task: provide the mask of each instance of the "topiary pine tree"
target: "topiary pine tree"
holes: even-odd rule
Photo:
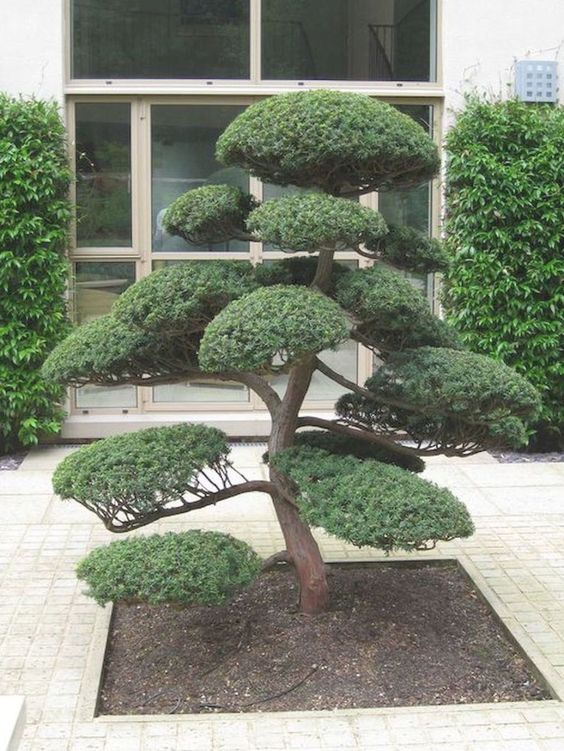
[[[226,436],[201,424],[156,428],[101,440],[70,455],[56,470],[54,487],[64,498],[74,498],[99,516],[110,531],[121,532],[253,491],[270,494],[288,549],[272,559],[291,562],[299,579],[299,608],[309,615],[323,610],[329,601],[325,567],[309,523],[355,545],[410,550],[472,534],[473,526],[466,508],[450,492],[418,477],[426,454],[467,455],[490,446],[525,442],[527,421],[539,408],[538,394],[522,377],[500,363],[463,350],[453,330],[432,314],[424,297],[402,275],[401,270],[442,271],[446,263],[441,244],[404,228],[388,228],[382,216],[353,200],[368,192],[414,187],[434,177],[440,165],[436,146],[419,125],[389,106],[359,94],[314,91],[280,95],[251,106],[226,129],[217,144],[217,158],[227,166],[239,166],[267,182],[310,190],[260,204],[234,187],[211,185],[188,192],[170,205],[165,218],[166,231],[195,243],[216,243],[232,238],[271,243],[287,251],[309,254],[259,268],[240,262],[192,262],[158,271],[136,283],[119,298],[110,314],[79,328],[50,355],[43,372],[51,379],[78,387],[85,384],[154,386],[202,377],[242,383],[262,397],[273,424],[268,446],[269,481],[247,481],[229,462]],[[88,556],[79,570],[100,603],[112,599],[217,603],[260,572],[254,553],[229,536],[193,533],[174,542],[169,535],[113,544]],[[327,366],[317,355],[350,338],[373,351],[383,364],[362,388]],[[336,404],[335,420],[303,415],[301,408],[315,370],[349,390]],[[336,250],[351,248],[376,264],[353,271],[333,261]],[[281,398],[268,382],[270,374],[288,374],[287,390]]]

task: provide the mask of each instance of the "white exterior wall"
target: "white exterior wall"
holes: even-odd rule
[[[442,48],[445,103],[447,110],[459,109],[463,103],[463,95],[474,90],[506,98],[513,95],[514,71],[514,61],[523,59],[542,60],[559,60],[560,101],[564,103],[564,0],[443,0],[443,19]]]
[[[34,95],[38,98],[49,99],[55,98],[61,104],[64,98],[64,23],[63,18],[64,0],[0,0],[0,91],[16,96],[20,94],[27,96]]]

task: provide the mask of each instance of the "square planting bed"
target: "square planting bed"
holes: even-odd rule
[[[445,560],[425,562],[387,562],[328,565],[332,605],[326,613],[310,618],[295,611],[296,587],[291,570],[285,567],[267,574],[225,606],[178,609],[172,606],[114,605],[97,700],[97,715],[117,715],[324,710],[400,706],[530,701],[554,698],[536,667],[530,662],[457,561]]]

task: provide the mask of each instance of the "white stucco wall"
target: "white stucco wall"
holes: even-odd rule
[[[509,96],[513,95],[514,61],[524,59],[559,61],[560,101],[564,103],[564,0],[443,0],[443,58],[444,86],[447,109],[451,110],[461,107],[464,93],[474,89],[494,95]]]
[[[63,17],[64,0],[0,0],[0,90],[13,95],[34,95],[40,98],[55,98],[58,102],[63,102],[64,70]]]

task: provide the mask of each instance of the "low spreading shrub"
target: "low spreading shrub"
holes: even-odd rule
[[[92,597],[101,605],[111,602],[173,603],[180,605],[218,605],[224,603],[239,589],[252,583],[261,571],[261,560],[248,544],[222,533],[191,530],[186,532],[134,537],[95,549],[77,565],[77,576],[88,584],[87,594]]]

